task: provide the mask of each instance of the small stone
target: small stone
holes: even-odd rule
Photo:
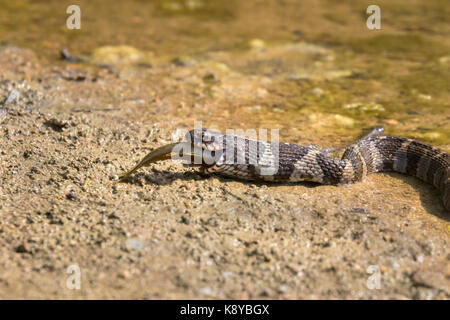
[[[261,106],[259,105],[255,105],[251,106],[245,107],[246,110],[251,111],[257,111],[261,109]]]
[[[418,97],[419,98],[423,100],[428,100],[428,101],[432,99],[432,96],[431,95],[419,94]]]
[[[424,134],[423,133],[423,137],[430,140],[434,140],[440,138],[440,133],[436,132],[428,132]]]
[[[14,89],[10,91],[8,96],[5,102],[4,101],[5,106],[7,104],[13,103],[17,103],[19,100],[20,96],[20,92]]]
[[[266,89],[262,88],[257,88],[256,92],[257,90],[257,93],[256,94],[258,98],[264,98],[268,93]]]
[[[77,197],[73,191],[71,191],[66,194],[66,199],[69,200],[76,200],[77,198]]]
[[[253,39],[248,42],[248,46],[252,49],[262,49],[266,47],[266,44],[263,40],[259,39]]]
[[[213,61],[209,60],[211,61],[206,61],[199,63],[199,67],[203,67],[209,70],[210,73],[214,72],[223,73],[228,73],[232,70],[224,63]]]
[[[265,289],[262,291],[261,291],[259,295],[262,297],[269,297],[269,292]]]
[[[326,79],[330,80],[339,78],[348,77],[349,77],[354,73],[350,70],[336,70],[334,71],[329,71],[325,73],[323,78]]]
[[[202,78],[204,80],[202,81],[209,82],[214,81],[215,79],[215,75],[212,73],[210,73],[206,75]]]
[[[32,151],[30,150],[26,150],[25,152],[24,150],[23,157],[27,159],[28,158],[32,155]]]
[[[189,225],[190,223],[189,219],[185,216],[182,216],[180,220],[180,222],[184,224]]]
[[[313,94],[317,96],[322,96],[324,94],[324,90],[320,88],[314,88],[312,91]]]
[[[200,294],[209,295],[210,295],[212,294],[212,290],[208,287],[204,287],[199,290]]]
[[[34,166],[30,168],[30,172],[34,174],[36,174],[40,173],[40,170],[35,166]]]
[[[118,46],[105,46],[97,48],[92,52],[91,59],[92,62],[99,65],[110,65],[127,64],[144,63],[149,61],[151,54],[146,52],[141,51],[133,47],[125,45]]]
[[[126,244],[126,249],[134,251],[141,250],[145,247],[143,243],[137,239],[131,238],[132,239],[127,239]]]
[[[399,125],[399,121],[398,121],[394,119],[386,119],[382,121],[384,122],[384,123],[395,126],[395,125]]]
[[[120,214],[116,213],[111,213],[109,216],[108,214],[108,218],[111,219],[120,219]]]
[[[183,6],[182,4],[177,2],[173,2],[163,1],[162,3],[162,7],[164,10],[171,11],[179,11],[183,10]]]
[[[345,116],[341,116],[343,115],[336,114],[334,117],[336,122],[338,125],[347,126],[353,126],[355,122],[352,118]]]
[[[205,6],[204,5],[203,1],[199,0],[188,0],[184,2],[187,9],[192,10],[196,10],[201,8]]]
[[[365,112],[367,111],[384,112],[385,110],[385,108],[380,104],[367,104],[362,106],[361,111]]]
[[[43,123],[48,127],[52,128],[54,131],[61,132],[65,129],[69,127],[69,123],[67,121],[58,119],[56,118],[52,118],[48,120]]]
[[[131,277],[131,273],[128,271],[126,270],[124,271],[118,275],[119,277],[120,278],[125,279],[129,279]]]
[[[180,56],[171,60],[171,62],[175,65],[179,67],[190,66],[191,66],[195,65],[195,61],[193,59],[186,56]]]
[[[358,102],[356,103],[352,103],[344,105],[344,109],[355,109],[362,112],[384,112],[385,110],[384,106],[380,105],[382,104],[372,103],[362,103]]]
[[[439,62],[442,64],[449,64],[450,62],[450,56],[444,56],[439,58]]]
[[[19,245],[14,248],[14,251],[18,253],[29,253],[30,251],[28,247],[29,246],[24,243],[23,243]]]

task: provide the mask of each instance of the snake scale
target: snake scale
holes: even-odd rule
[[[196,129],[188,132],[183,143],[166,145],[151,152],[132,169],[119,177],[124,179],[141,167],[160,160],[183,157],[190,166],[199,166],[203,172],[217,174],[234,178],[257,181],[290,182],[311,181],[323,184],[339,185],[352,183],[363,180],[369,173],[393,171],[416,177],[436,187],[441,193],[444,206],[450,212],[450,154],[438,148],[416,140],[392,136],[380,136],[384,129],[376,126],[369,134],[345,147],[326,149],[321,149],[314,145],[306,146],[289,143],[283,143],[254,140],[232,134],[223,134],[219,132],[206,129]],[[330,153],[341,148],[345,149],[343,156],[339,159],[329,156]]]

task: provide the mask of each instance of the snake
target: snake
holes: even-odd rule
[[[242,180],[269,182],[294,182],[309,181],[321,184],[336,185],[350,184],[361,181],[369,174],[377,172],[395,172],[410,175],[432,185],[439,190],[445,210],[450,211],[450,154],[436,147],[414,139],[380,135],[385,130],[379,126],[373,128],[368,134],[346,146],[330,148],[321,148],[316,145],[304,145],[252,139],[239,135],[202,128],[198,128],[187,132],[182,142],[165,145],[154,150],[148,154],[130,170],[119,176],[119,180],[127,179],[140,168],[162,160],[173,159],[182,160],[185,165],[199,168],[202,173],[219,175]],[[329,155],[340,149],[344,149],[343,155],[339,158]]]

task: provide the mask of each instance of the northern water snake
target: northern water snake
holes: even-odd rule
[[[131,170],[119,177],[124,179],[141,167],[162,160],[173,158],[183,159],[188,165],[199,166],[203,172],[212,173],[245,180],[283,182],[311,181],[323,184],[338,185],[352,183],[363,180],[368,174],[375,172],[393,171],[414,176],[434,186],[440,191],[445,209],[450,210],[450,154],[438,148],[416,140],[399,137],[378,135],[384,130],[380,127],[376,127],[369,134],[357,141],[345,147],[345,151],[340,160],[328,155],[335,149],[321,149],[315,145],[305,146],[287,143],[270,142],[250,139],[232,134],[223,134],[219,132],[205,129],[191,130],[186,136],[184,142],[167,145],[152,151]]]

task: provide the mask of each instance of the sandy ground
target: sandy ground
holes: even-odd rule
[[[189,129],[194,120],[219,118],[224,126],[239,119],[233,112],[223,115],[213,106],[214,96],[205,98],[201,84],[215,79],[209,73],[192,75],[193,70],[177,67],[180,61],[142,69],[139,77],[152,84],[143,89],[131,70],[92,69],[59,63],[53,66],[41,65],[32,51],[5,46],[0,52],[0,144],[0,298],[84,298],[192,299],[196,298],[257,299],[264,298],[287,299],[319,298],[448,299],[450,295],[449,215],[444,210],[437,190],[412,178],[399,175],[376,174],[359,184],[341,187],[306,184],[257,184],[204,176],[169,160],[141,170],[127,183],[117,183],[116,175],[131,167],[150,150],[170,141],[176,129]],[[337,144],[330,135],[318,135],[314,130],[296,134],[298,141],[323,145]],[[81,290],[71,290],[67,287],[68,267],[78,266],[81,273]],[[239,97],[253,89],[240,85]],[[373,288],[374,278],[379,272],[379,288]],[[257,86],[264,87],[264,81],[253,79]],[[228,95],[227,86],[218,95]]]

